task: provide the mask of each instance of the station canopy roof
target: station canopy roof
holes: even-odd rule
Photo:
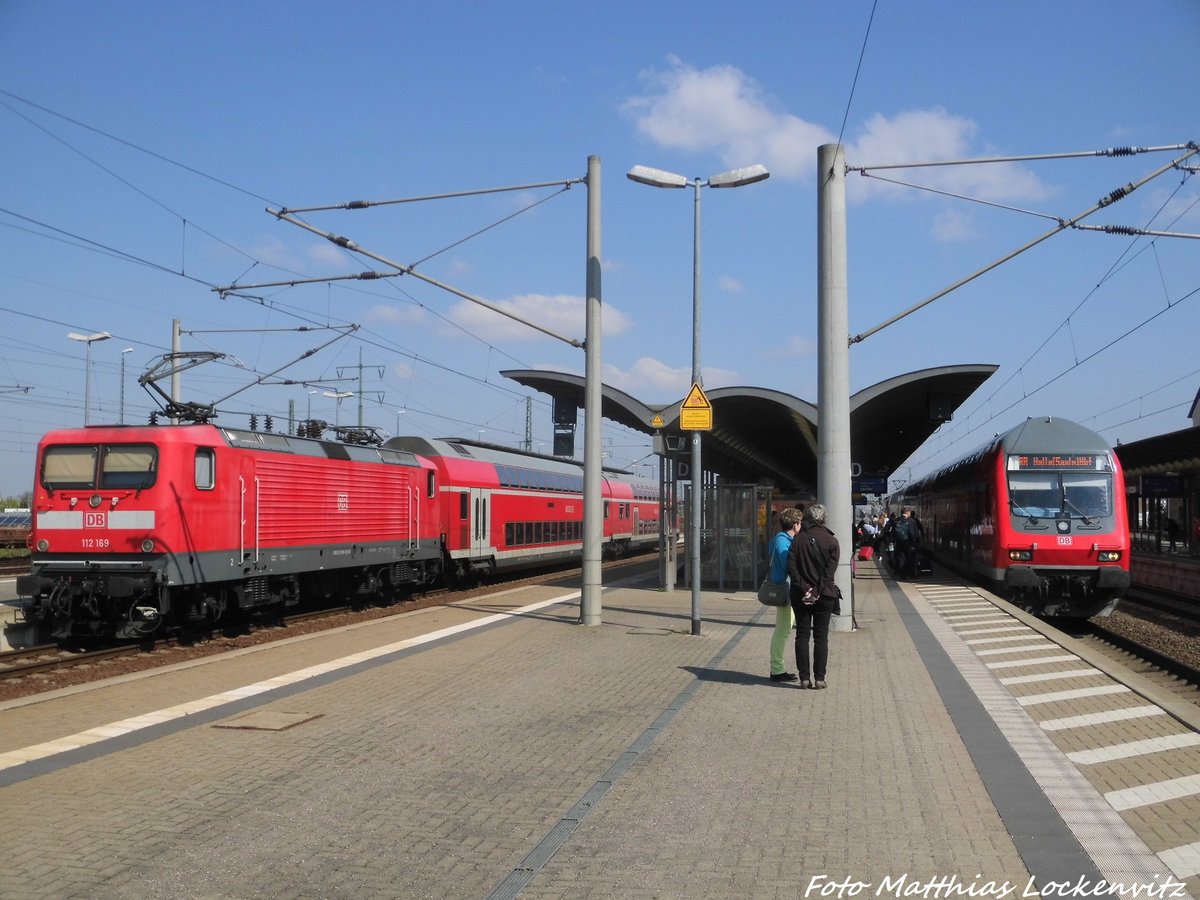
[[[1118,445],[1115,449],[1127,477],[1148,474],[1182,474],[1200,471],[1200,425],[1130,443]]]
[[[703,439],[703,465],[726,481],[736,483],[770,483],[788,496],[812,496],[817,490],[818,408],[812,403],[774,389],[757,387],[725,387],[704,391],[712,406],[713,428]],[[855,393],[851,398],[851,458],[865,475],[889,476],[988,379],[997,367],[989,364],[970,364],[930,368],[895,377]],[[667,405],[649,405],[609,385],[603,385],[601,416],[647,434],[682,435],[679,418],[683,399]],[[531,369],[502,371],[504,376],[568,404],[584,406],[584,377],[572,374]],[[656,416],[662,420],[661,428],[653,424]]]

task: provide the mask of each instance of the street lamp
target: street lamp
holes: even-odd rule
[[[125,392],[125,355],[133,351],[132,346],[122,349],[120,359],[121,363],[120,372],[120,394],[119,417],[119,424],[124,424]]]
[[[66,336],[70,339],[86,343],[85,362],[85,395],[84,426],[90,425],[90,370],[91,348],[92,343],[109,339],[112,335],[107,332],[99,332],[87,335],[71,332]]]
[[[692,384],[702,387],[700,341],[700,317],[701,303],[700,279],[701,187],[720,188],[735,188],[767,179],[770,173],[763,165],[755,165],[724,172],[704,180],[698,177],[690,180],[684,176],[662,170],[638,165],[632,168],[626,175],[630,180],[653,187],[668,188],[684,188],[691,185],[694,191],[693,317],[692,328]],[[687,545],[690,556],[690,573],[692,608],[691,634],[700,635],[700,544],[702,505],[701,488],[701,432],[697,430],[692,433],[690,527]]]
[[[322,391],[324,396],[332,398],[336,400],[335,409],[335,427],[339,426],[340,418],[340,404],[343,399],[353,396],[353,392],[343,391]]]

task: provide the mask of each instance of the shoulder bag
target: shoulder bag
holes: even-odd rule
[[[768,573],[758,590],[758,598],[764,605],[779,607],[790,605],[790,586],[788,582],[777,584],[771,581],[770,575],[774,554],[774,545],[768,562]]]

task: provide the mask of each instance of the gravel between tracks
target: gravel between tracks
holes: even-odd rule
[[[1165,655],[1195,667],[1200,667],[1200,622],[1129,603],[1106,618],[1097,620],[1102,626],[1115,633],[1145,645]]]

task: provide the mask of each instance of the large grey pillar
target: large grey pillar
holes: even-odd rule
[[[840,541],[841,553],[836,582],[842,593],[841,613],[833,617],[831,631],[850,631],[853,627],[852,563],[853,545],[853,516],[851,482],[849,346],[844,153],[841,145],[821,145],[818,150],[818,469],[818,499],[828,510],[827,524]]]
[[[601,624],[602,560],[603,531],[601,409],[602,397],[601,348],[601,301],[600,158],[591,155],[588,159],[587,190],[586,307],[585,350],[584,503],[582,577],[580,622],[588,626]]]

